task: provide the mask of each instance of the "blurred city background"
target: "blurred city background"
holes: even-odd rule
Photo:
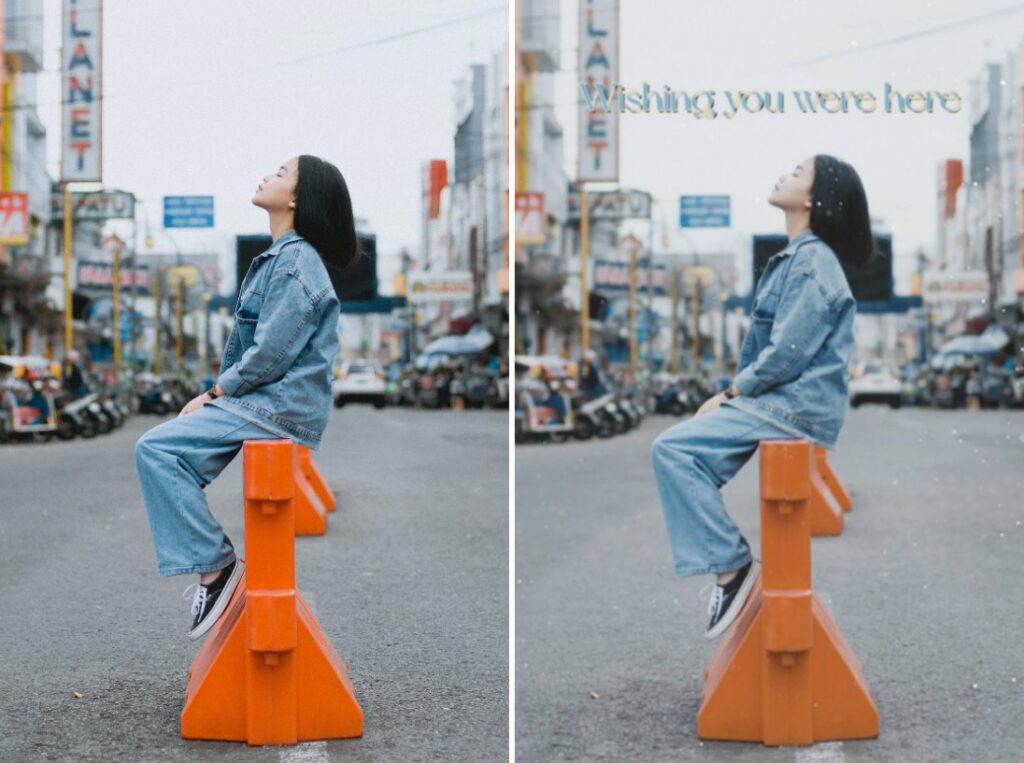
[[[249,202],[261,178],[298,153],[319,154],[342,169],[352,195],[365,259],[358,267],[331,274],[342,303],[334,399],[436,407],[507,406],[508,276],[507,6],[463,0],[429,12],[396,1],[367,7],[320,2],[289,9],[267,3],[108,4],[83,0],[3,0],[3,161],[0,174],[0,371],[5,405],[0,408],[0,438],[43,439],[102,431],[133,411],[173,412],[214,380],[231,326],[239,285],[252,259],[270,244],[266,214]],[[80,422],[64,421],[63,407],[88,395]],[[65,248],[64,191],[73,208],[70,245]]]
[[[766,203],[773,182],[809,155],[829,152],[853,164],[865,182],[880,258],[848,276],[858,305],[856,361],[851,369],[851,402],[950,407],[1024,407],[1024,12],[1020,6],[944,2],[887,6],[884,29],[865,11],[813,3],[698,5],[667,11],[653,2],[630,3],[521,0],[516,7],[516,351],[520,384],[518,431],[525,436],[589,436],[600,419],[562,413],[594,400],[594,392],[618,394],[618,408],[685,413],[728,384],[747,328],[754,286],[767,260],[786,245],[783,214]],[[580,84],[716,92],[716,119],[685,114],[587,112]],[[801,114],[792,91],[872,91],[879,103],[874,113]],[[881,102],[886,82],[900,94],[958,92],[963,104],[959,112],[886,113]],[[784,113],[739,113],[727,119],[724,90],[785,94]],[[581,190],[588,195],[588,225],[581,226]]]

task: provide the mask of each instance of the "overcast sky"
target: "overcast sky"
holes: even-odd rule
[[[655,210],[673,240],[672,250],[728,248],[748,253],[751,232],[784,232],[784,216],[765,201],[776,179],[808,155],[831,152],[854,165],[865,183],[872,215],[883,218],[892,229],[898,272],[909,269],[912,251],[935,246],[936,165],[942,158],[969,158],[968,81],[981,75],[985,62],[1004,62],[1007,51],[1024,37],[1024,4],[1004,0],[905,2],[823,2],[819,0],[666,3],[656,0],[620,2],[620,82],[630,88],[671,86],[688,90],[786,90],[786,115],[740,114],[733,119],[698,120],[688,115],[628,114],[621,118],[620,184],[651,191],[661,204]],[[793,112],[791,89],[870,90],[880,97],[886,81],[898,90],[957,90],[966,101],[961,114],[884,114],[805,116]],[[566,169],[572,178],[576,172],[577,0],[561,0],[562,68],[556,83],[556,112],[566,131]],[[689,242],[680,235],[678,208],[681,194],[730,194],[733,227],[729,230],[687,230]],[[1015,10],[989,19],[879,47],[871,45],[1006,8]],[[809,63],[808,59],[839,52],[850,54]],[[659,218],[655,237],[655,252],[662,233]]]
[[[507,6],[494,0],[444,0],[428,3],[387,0],[300,0],[288,3],[266,0],[106,0],[104,10],[104,185],[133,192],[142,199],[158,251],[210,251],[233,252],[234,235],[269,232],[266,213],[249,203],[263,175],[274,172],[288,157],[302,153],[318,154],[338,165],[347,180],[356,211],[378,235],[382,288],[389,290],[397,252],[404,245],[415,253],[420,243],[420,164],[427,159],[452,157],[454,84],[472,63],[487,63],[508,38]],[[60,112],[59,103],[60,0],[45,0],[45,73],[39,79],[39,112],[48,130],[50,175],[59,177]],[[163,195],[215,195],[216,228],[211,231],[176,231],[172,242],[162,235]],[[339,50],[425,27],[433,29],[347,51]],[[233,283],[233,259],[223,261],[232,269],[222,287]]]

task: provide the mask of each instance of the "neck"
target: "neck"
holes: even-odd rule
[[[270,224],[272,239],[275,241],[289,231],[294,230],[294,212],[290,211],[286,212],[270,212]]]
[[[805,209],[804,210],[794,211],[786,210],[786,225],[787,235],[790,241],[801,233],[810,229],[810,211]]]

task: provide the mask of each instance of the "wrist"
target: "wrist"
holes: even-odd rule
[[[740,396],[741,393],[738,387],[737,388],[735,384],[731,384],[722,392],[726,399],[731,399]]]

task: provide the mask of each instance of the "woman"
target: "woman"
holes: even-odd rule
[[[678,575],[687,576],[714,573],[717,577],[709,606],[710,622],[705,636],[711,640],[724,632],[740,612],[760,573],[747,542],[727,514],[719,491],[749,459],[763,439],[801,439],[833,449],[846,414],[848,371],[854,348],[855,303],[841,265],[862,266],[875,252],[866,197],[859,176],[850,165],[826,154],[809,157],[776,184],[767,200],[784,212],[789,245],[769,260],[756,288],[750,329],[745,338],[731,385],[702,404],[695,417],[667,429],[652,444],[652,460]]]
[[[215,384],[184,407],[178,417],[149,430],[136,444],[136,463],[156,551],[158,571],[164,577],[198,572],[200,581],[185,592],[186,599],[193,591],[191,639],[203,636],[224,611],[243,573],[244,566],[227,536],[208,508],[203,490],[233,459],[246,439],[287,438],[317,450],[330,413],[332,364],[338,348],[337,326],[339,302],[325,266],[345,267],[359,254],[353,212],[346,183],[338,169],[320,158],[304,155],[288,160],[275,174],[264,177],[251,201],[268,212],[273,243],[268,250],[254,259],[240,287],[234,326],[226,344]]]

